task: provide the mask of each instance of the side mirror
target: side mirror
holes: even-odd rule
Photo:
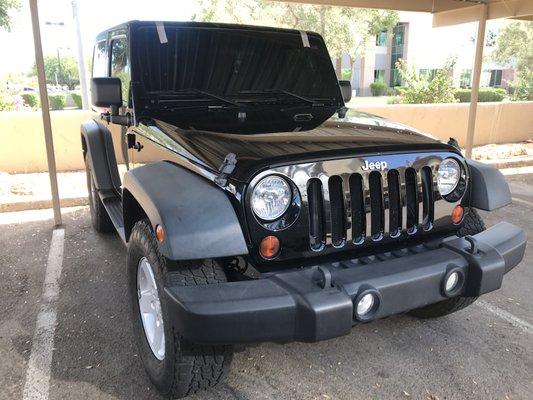
[[[352,91],[351,82],[347,80],[339,80],[339,84],[344,102],[346,103],[350,101],[352,97]]]
[[[112,109],[112,115],[118,112],[118,108],[122,106],[122,99],[121,82],[119,78],[115,77],[98,77],[92,78],[91,85],[91,101],[94,106],[99,107],[108,107]]]

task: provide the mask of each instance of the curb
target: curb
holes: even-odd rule
[[[24,201],[20,201],[9,203],[0,204],[0,213],[5,212],[12,212],[29,210],[40,209],[48,209],[53,207],[51,199],[43,199],[45,200]],[[68,207],[88,205],[88,197],[77,197],[75,198],[64,198],[60,200],[61,207]]]
[[[475,160],[483,163],[499,169],[514,168],[533,166],[533,157],[525,157],[520,159],[507,161],[503,160]]]

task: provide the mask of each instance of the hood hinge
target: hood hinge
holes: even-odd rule
[[[228,179],[227,179],[234,170],[237,162],[237,156],[233,153],[228,153],[224,160],[219,168],[219,175],[215,179],[216,184],[222,187],[226,187],[228,183]]]

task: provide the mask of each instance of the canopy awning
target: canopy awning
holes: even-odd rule
[[[273,0],[276,1],[328,5],[364,8],[385,9],[403,11],[427,12],[433,14],[433,26],[435,27],[451,25],[470,22],[475,22],[479,20],[479,7],[483,5],[487,6],[487,19],[510,18],[532,20],[533,16],[533,0]]]

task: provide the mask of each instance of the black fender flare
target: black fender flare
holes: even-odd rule
[[[160,250],[164,256],[172,260],[186,260],[235,256],[247,254],[248,250],[241,226],[232,204],[225,191],[208,180],[184,168],[166,161],[160,161],[136,168],[127,172],[124,177],[123,190],[123,201],[125,236],[127,242],[138,214],[135,210],[138,204],[151,223],[154,230],[158,224],[164,229],[165,239],[160,245]]]
[[[498,169],[486,164],[476,161],[468,159],[467,161],[470,171],[471,186],[470,195],[470,205],[475,208],[487,211],[491,211],[503,207],[512,203],[511,193],[507,182],[504,176]]]
[[[89,120],[81,124],[82,147],[85,160],[90,163],[93,178],[96,189],[101,190],[111,190],[120,188],[120,179],[111,134],[108,128],[101,123],[94,120]]]

